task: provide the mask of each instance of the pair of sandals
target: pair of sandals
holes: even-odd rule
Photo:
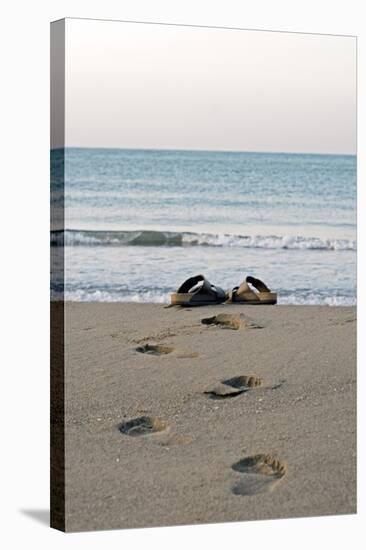
[[[253,277],[249,276],[241,284],[226,292],[221,288],[211,284],[203,275],[197,275],[186,280],[179,288],[176,293],[171,294],[171,305],[190,306],[199,306],[219,304],[224,302],[229,303],[235,303],[255,305],[272,305],[277,303],[277,294],[273,292],[260,280]]]

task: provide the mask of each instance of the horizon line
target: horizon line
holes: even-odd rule
[[[282,151],[273,151],[243,150],[217,149],[205,149],[173,148],[136,147],[101,146],[91,146],[70,145],[66,146],[56,147],[51,147],[50,151],[66,149],[103,149],[112,150],[135,151],[145,151],[158,152],[158,151],[173,152],[177,151],[186,152],[221,153],[237,153],[260,154],[270,154],[303,155],[344,156],[357,156],[357,151],[353,153],[347,153],[343,152],[339,153],[323,152]]]

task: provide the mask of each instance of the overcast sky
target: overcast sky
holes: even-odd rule
[[[184,149],[334,153],[354,154],[356,150],[356,38],[348,37],[153,25],[116,22],[66,19],[66,146],[99,147]]]

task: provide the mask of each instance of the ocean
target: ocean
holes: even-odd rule
[[[214,284],[229,289],[239,284],[249,274],[261,279],[278,295],[278,304],[354,305],[356,301],[356,156],[334,155],[164,150],[137,150],[66,148],[65,153],[65,234],[53,227],[51,245],[65,246],[65,299],[75,301],[138,302],[168,303],[170,294],[188,277],[202,273]],[[55,212],[60,199],[58,167],[61,153],[55,149],[51,154],[51,202]],[[61,297],[59,281],[53,276],[51,292],[54,299]]]

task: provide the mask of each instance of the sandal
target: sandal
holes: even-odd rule
[[[186,280],[179,288],[176,293],[171,294],[171,305],[192,306],[198,306],[211,305],[223,303],[227,299],[225,291],[221,288],[211,284],[203,275],[197,275]]]
[[[253,305],[273,305],[277,303],[277,293],[272,292],[261,280],[248,276],[244,282],[239,286],[235,287],[231,290],[227,291],[226,295],[227,299],[227,303],[243,303]]]

